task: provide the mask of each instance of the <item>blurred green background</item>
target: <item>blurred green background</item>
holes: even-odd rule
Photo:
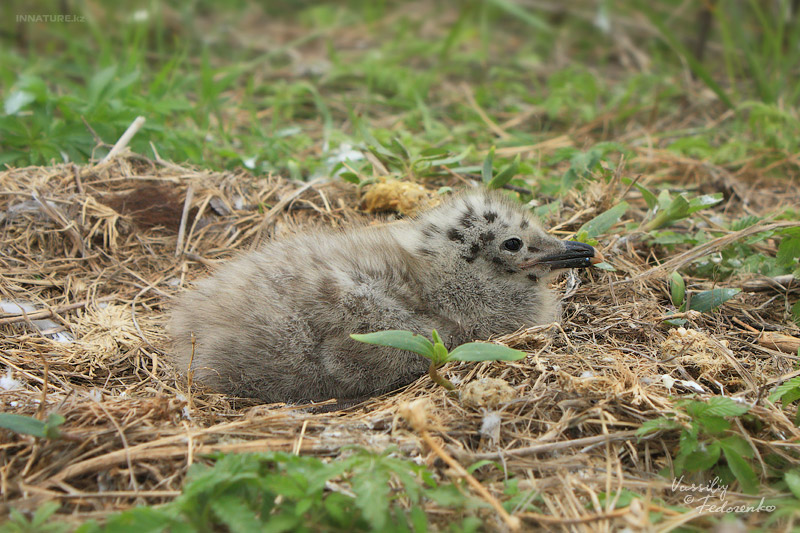
[[[539,183],[578,150],[596,147],[600,154],[649,147],[737,170],[797,176],[800,45],[795,0],[712,0],[698,1],[580,0],[568,2],[510,0],[414,2],[370,1],[157,2],[11,1],[2,3],[0,61],[0,163],[13,166],[100,158],[112,145],[137,115],[148,120],[131,144],[133,151],[153,157],[153,145],[162,158],[214,168],[246,167],[257,173],[276,171],[301,179],[332,172],[341,159],[358,168],[358,148],[379,142],[397,157],[399,173],[416,173],[425,157],[449,158],[450,168],[473,169],[496,144],[500,163],[512,153],[499,148],[534,145],[566,135],[566,139],[523,159],[520,171]]]

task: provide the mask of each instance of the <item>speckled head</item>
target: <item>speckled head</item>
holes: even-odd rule
[[[542,229],[533,215],[519,204],[499,194],[485,191],[475,191],[456,196],[438,207],[420,216],[415,222],[422,236],[415,251],[419,256],[433,257],[443,252],[449,252],[465,265],[488,266],[503,276],[524,277],[535,283],[559,269],[588,267],[602,259],[592,246],[573,241],[562,241],[551,236]]]

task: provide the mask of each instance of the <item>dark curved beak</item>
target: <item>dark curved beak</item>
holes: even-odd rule
[[[572,268],[585,268],[604,261],[604,257],[591,246],[577,241],[564,241],[565,249],[554,254],[530,261],[520,266],[523,268],[528,268],[537,265],[546,265],[552,270]]]

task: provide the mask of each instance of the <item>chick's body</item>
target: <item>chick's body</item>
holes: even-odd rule
[[[384,393],[413,381],[426,371],[430,361],[410,352],[360,343],[349,338],[350,334],[401,328],[428,336],[435,327],[449,346],[513,331],[522,326],[550,322],[556,318],[556,301],[547,287],[552,268],[536,259],[564,252],[565,243],[544,233],[526,211],[499,196],[486,193],[472,193],[455,198],[416,219],[377,227],[363,227],[346,231],[299,235],[272,242],[231,262],[182,297],[174,310],[171,328],[176,366],[185,372],[191,359],[194,379],[229,394],[256,398],[266,402],[351,399]]]

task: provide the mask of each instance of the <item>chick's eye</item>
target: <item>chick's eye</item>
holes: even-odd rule
[[[516,238],[509,238],[503,242],[503,248],[509,251],[516,252],[522,248],[523,243],[520,239],[515,237]]]

